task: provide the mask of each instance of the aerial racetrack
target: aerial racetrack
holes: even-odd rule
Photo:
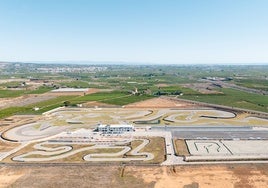
[[[268,125],[268,120],[255,117],[251,117],[243,114],[238,115],[232,112],[214,109],[197,109],[199,110],[187,109],[163,108],[157,109],[115,108],[59,108],[61,109],[56,109],[43,115],[39,120],[33,123],[27,124],[12,128],[1,134],[4,139],[15,141],[29,141],[43,139],[60,133],[64,131],[80,128],[94,128],[98,123],[107,124],[122,124],[145,125],[151,124],[152,126],[163,125],[185,126],[189,125],[193,126],[194,125],[238,125],[249,126]]]

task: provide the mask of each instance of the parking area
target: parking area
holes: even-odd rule
[[[191,156],[185,156],[184,160],[188,162],[199,161],[236,161],[259,160],[268,160],[268,140],[187,140],[186,142]]]
[[[172,127],[170,128],[168,127],[164,129],[169,130],[172,131],[173,138],[180,139],[211,139],[237,140],[239,139],[244,140],[268,140],[268,129],[266,128],[260,128],[260,129],[253,127],[246,126],[242,127],[232,126],[217,126],[219,127],[211,126],[201,126],[197,127]]]

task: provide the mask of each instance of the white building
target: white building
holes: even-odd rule
[[[119,134],[125,132],[130,132],[134,131],[134,126],[132,125],[100,125],[97,127],[97,131],[100,132],[102,132],[106,134]]]
[[[72,92],[88,92],[89,90],[89,88],[61,88],[53,90],[50,92],[57,93]]]

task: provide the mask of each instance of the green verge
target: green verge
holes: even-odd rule
[[[9,107],[11,108],[1,109],[0,112],[0,119],[2,119],[10,116],[13,115],[20,113],[24,113],[30,110],[31,110],[31,108],[25,107]]]
[[[42,114],[42,113],[53,109],[64,105],[63,102],[67,100],[74,98],[78,96],[61,96],[59,97],[45,101],[33,104],[23,107],[11,107],[3,109],[0,110],[0,119],[5,118],[12,115],[32,114]],[[41,109],[37,111],[35,111],[33,109],[34,107],[38,107]]]
[[[0,92],[0,98],[12,98],[22,96],[24,94],[25,94],[26,91],[24,90],[5,90],[1,89]]]

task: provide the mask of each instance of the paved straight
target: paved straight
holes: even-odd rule
[[[263,139],[268,139],[268,129],[260,130],[254,130],[253,127],[241,126],[243,127],[229,126],[218,126],[220,127],[212,126],[208,126],[176,127],[166,126],[162,126],[160,127],[154,127],[151,129],[156,130],[162,130],[171,131],[174,138],[181,139],[251,139],[253,140],[258,139],[262,140]]]
[[[268,139],[268,131],[172,131],[172,134],[174,138],[183,139],[253,139],[258,139],[262,140],[263,139]]]

